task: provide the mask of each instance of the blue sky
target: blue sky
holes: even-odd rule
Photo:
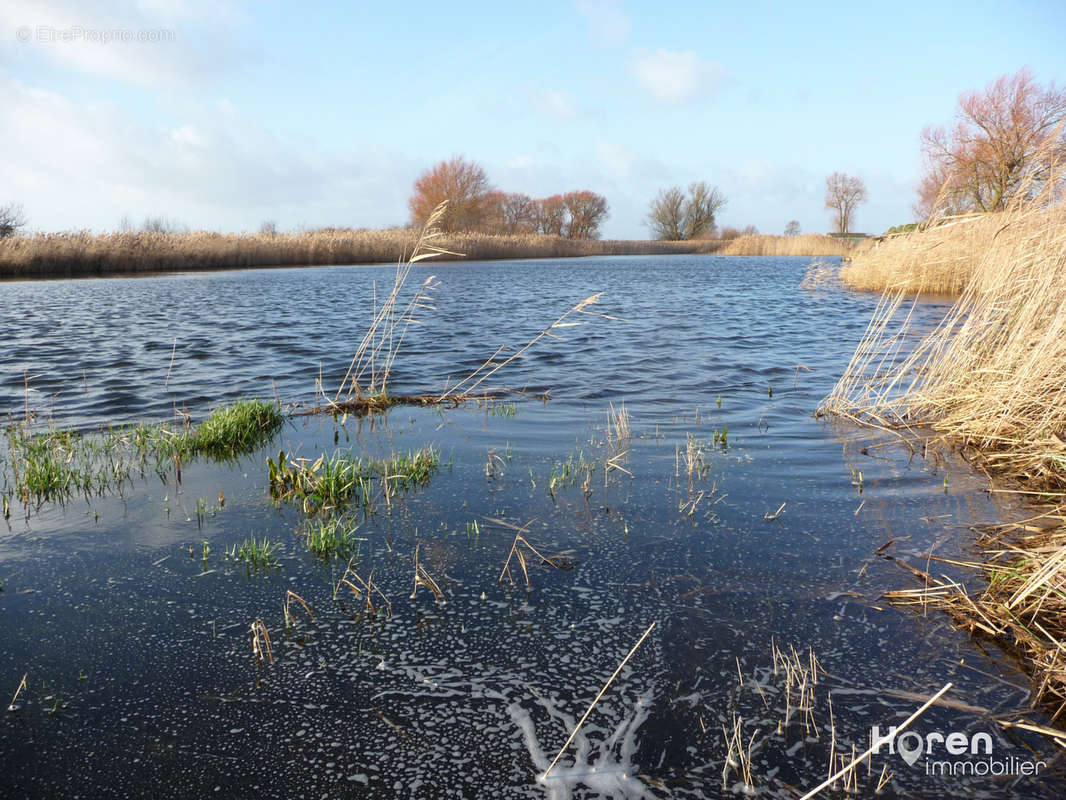
[[[583,187],[605,194],[612,210],[603,235],[614,238],[647,238],[647,204],[660,188],[702,179],[720,187],[729,201],[718,222],[778,234],[792,218],[807,232],[830,229],[823,201],[825,175],[837,170],[863,177],[870,201],[857,212],[857,228],[873,232],[911,220],[922,126],[949,123],[959,95],[1027,65],[1041,83],[1066,83],[1066,1],[857,3],[741,2],[643,3],[604,0],[528,3],[362,3],[202,2],[198,0],[5,0],[0,11],[0,203],[22,202],[32,230],[115,229],[121,220],[163,215],[196,229],[255,230],[267,218],[284,228],[329,226],[378,227],[405,223],[411,185],[421,170],[457,153],[482,163],[497,188],[539,196]],[[149,41],[103,41],[115,30]]]

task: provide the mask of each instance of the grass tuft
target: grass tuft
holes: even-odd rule
[[[259,400],[243,400],[214,410],[196,429],[191,445],[195,451],[217,459],[231,458],[251,452],[270,440],[283,424],[283,417],[277,405]]]

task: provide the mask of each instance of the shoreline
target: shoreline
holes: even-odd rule
[[[408,229],[373,231],[331,230],[296,234],[138,233],[91,234],[84,232],[33,235],[0,240],[0,280],[68,279],[86,277],[109,277],[241,269],[392,264],[403,259],[414,248],[418,235]],[[704,254],[813,257],[843,255],[849,246],[819,234],[791,237],[764,235],[746,236],[731,240],[706,239],[683,241],[634,240],[576,240],[540,235],[497,235],[470,233],[441,236],[439,246],[446,251],[434,261],[481,261],[616,256]]]

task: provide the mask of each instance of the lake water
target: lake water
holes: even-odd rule
[[[947,756],[941,743],[911,764],[884,748],[858,771],[857,796],[873,796],[884,766],[891,775],[882,797],[1062,797],[1066,785],[1053,745],[998,724],[1004,719],[1048,720],[1031,708],[1028,681],[1008,657],[953,630],[945,615],[894,609],[880,595],[917,584],[889,555],[937,573],[957,574],[928,556],[969,556],[970,525],[1001,519],[1014,509],[992,504],[983,483],[950,459],[924,460],[899,447],[871,447],[871,434],[812,414],[845,367],[877,300],[835,287],[799,288],[810,259],[673,256],[450,264],[414,268],[410,284],[438,274],[434,305],[407,334],[389,385],[397,393],[433,392],[482,364],[500,345],[521,346],[585,296],[605,293],[582,326],[562,328],[492,378],[493,385],[522,391],[488,407],[400,408],[369,419],[293,416],[270,445],[234,464],[184,463],[181,481],[149,470],[118,492],[14,508],[0,536],[0,691],[26,686],[0,724],[0,796],[494,797],[712,797],[746,792],[795,798],[827,777],[831,750],[849,757],[869,747],[871,726],[895,726],[950,680],[950,705],[931,708],[912,726],[920,734],[988,734],[996,762],[1047,761],[1039,776],[928,775],[932,761],[989,756]],[[101,425],[171,418],[177,407],[200,419],[215,406],[242,397],[278,398],[289,409],[316,404],[316,386],[335,393],[393,267],[266,270],[92,280],[0,283],[0,411],[90,433]],[[341,448],[376,454],[437,445],[446,463],[425,489],[397,496],[362,519],[356,570],[389,597],[392,613],[370,617],[336,586],[346,562],[316,562],[297,534],[303,514],[269,498],[266,459],[281,450],[312,458]],[[251,535],[280,543],[280,566],[260,575],[226,558],[223,551]],[[516,533],[546,555],[563,554],[568,570],[529,561],[529,590],[514,561],[515,587],[499,579]],[[556,767],[540,777],[606,680],[653,621],[657,624],[589,716]],[[812,650],[824,670],[812,694],[786,678],[774,647],[808,665]],[[751,761],[752,790],[726,761],[736,720]],[[256,664],[249,625],[261,618],[272,636],[274,664]],[[624,402],[632,421],[628,440],[608,442],[607,414]],[[553,467],[584,458],[594,473],[549,489]],[[283,602],[291,589],[315,615],[285,629]],[[445,600],[420,587],[412,600],[415,548]],[[691,440],[704,465],[688,475],[684,454]],[[933,320],[945,307],[930,301],[916,312]]]

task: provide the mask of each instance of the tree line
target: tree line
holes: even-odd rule
[[[536,199],[522,193],[500,191],[492,186],[485,171],[479,164],[456,156],[424,171],[416,180],[409,204],[412,225],[421,226],[441,201],[448,200],[448,205],[440,222],[441,229],[447,232],[477,232],[511,234],[543,234],[572,239],[597,239],[600,235],[600,228],[609,213],[606,197],[589,190],[576,190]]]

